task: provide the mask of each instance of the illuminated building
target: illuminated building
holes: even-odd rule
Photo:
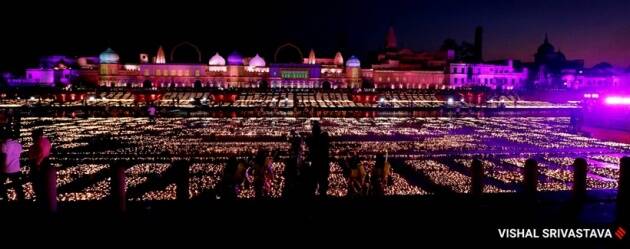
[[[574,89],[596,90],[611,89],[627,89],[630,78],[630,70],[614,68],[610,65],[606,63],[603,63],[596,65],[592,68],[586,68],[577,70],[575,69],[568,69],[562,70],[562,81],[567,88]]]
[[[564,70],[570,69],[578,71],[583,69],[584,64],[584,60],[567,60],[564,54],[560,50],[556,51],[555,47],[550,43],[547,35],[546,34],[543,43],[539,46],[535,55],[534,56],[534,62],[529,64],[530,72],[531,73],[530,78],[535,85],[547,87],[565,87],[561,78],[561,72]]]
[[[448,71],[448,85],[457,88],[461,87],[484,86],[494,89],[504,89],[509,90],[516,89],[524,85],[528,77],[528,71],[526,67],[518,71],[514,66],[512,60],[508,60],[505,65],[474,63],[450,63]]]
[[[205,64],[200,48],[188,42],[183,42],[170,49],[170,57],[161,45],[154,54],[140,53],[136,63],[123,63],[120,57],[112,48],[108,48],[97,57],[79,57],[55,56],[43,57],[40,68],[28,68],[23,78],[4,75],[9,86],[64,85],[80,82],[100,87],[149,88],[245,88],[270,87],[275,88],[366,88],[393,89],[444,89],[479,86],[510,90],[525,86],[528,81],[541,85],[550,85],[558,81],[571,88],[580,88],[596,86],[618,86],[627,81],[629,73],[617,71],[612,72],[600,69],[584,70],[580,60],[569,61],[550,44],[547,36],[537,51],[534,62],[525,64],[526,68],[516,67],[511,61],[496,63],[481,63],[481,27],[476,30],[473,56],[466,60],[456,54],[456,49],[447,48],[432,52],[421,52],[399,47],[394,29],[390,27],[385,37],[384,47],[376,55],[372,64],[361,63],[357,56],[344,57],[340,51],[329,57],[318,57],[315,50],[311,49],[305,58],[300,48],[290,43],[282,45],[275,51],[273,63],[268,63],[259,53],[249,57],[234,51],[225,57],[213,51]],[[197,60],[191,63],[174,62],[177,49],[183,45],[196,50]],[[290,53],[292,59],[284,61],[277,58],[284,53]]]

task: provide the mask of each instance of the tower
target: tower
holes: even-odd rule
[[[160,46],[157,52],[157,54],[155,60],[155,64],[165,64],[165,54],[162,46]]]
[[[386,37],[385,48],[388,49],[396,49],[397,47],[397,41],[393,26],[390,26]]]
[[[334,58],[334,64],[338,66],[343,66],[344,62],[343,56],[342,56],[341,52],[337,52]]]
[[[475,30],[474,45],[475,58],[474,58],[476,62],[482,62],[483,60],[483,56],[482,58],[483,53],[482,48],[483,48],[482,44],[483,40],[482,39],[483,33],[483,29],[481,26],[477,26]]]
[[[307,64],[316,64],[316,58],[315,53],[313,49],[311,49],[308,57]]]

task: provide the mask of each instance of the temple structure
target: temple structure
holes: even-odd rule
[[[242,55],[236,50],[226,56],[213,51],[205,64],[200,48],[190,42],[183,42],[175,46],[168,51],[163,46],[158,47],[154,55],[140,53],[137,62],[122,63],[119,55],[113,48],[107,48],[97,57],[80,57],[76,58],[61,56],[46,57],[40,67],[27,69],[25,77],[6,76],[6,81],[11,86],[45,85],[50,86],[71,84],[76,82],[101,87],[158,89],[163,88],[256,88],[260,87],[283,88],[358,88],[411,89],[438,89],[480,86],[495,88],[515,89],[523,85],[527,79],[528,71],[515,68],[511,61],[497,64],[457,61],[453,50],[431,52],[417,51],[399,47],[394,28],[390,27],[386,34],[384,45],[377,55],[377,61],[370,65],[364,65],[356,55],[343,55],[340,51],[329,57],[319,56],[313,48],[306,57],[302,57],[302,51],[298,46],[288,43],[277,48],[272,64],[258,54]],[[190,47],[197,53],[198,61],[191,63],[175,62],[176,50],[184,45]],[[481,30],[477,29],[475,41],[479,53],[477,58],[481,60]],[[286,62],[279,62],[278,56],[287,51],[294,57],[299,57]],[[542,52],[550,50],[544,47]]]

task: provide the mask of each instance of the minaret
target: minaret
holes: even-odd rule
[[[483,28],[480,26],[479,26],[475,29],[474,46],[475,58],[476,62],[482,62],[483,60],[483,56],[482,58],[483,53],[482,48],[483,48],[482,44],[483,40],[482,41],[483,32]]]
[[[311,49],[309,54],[307,63],[310,64],[316,64],[316,58],[315,53],[313,49]]]
[[[548,37],[548,33],[545,33],[544,43],[547,44],[549,44]]]
[[[343,66],[344,62],[341,52],[337,52],[334,58],[334,64],[338,66]]]
[[[388,49],[393,49],[397,48],[397,41],[393,26],[390,26],[386,37],[386,41],[385,48]]]
[[[162,46],[160,46],[157,52],[156,58],[155,61],[156,64],[165,64],[166,60],[165,59],[165,54]]]

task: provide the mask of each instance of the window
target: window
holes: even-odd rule
[[[454,83],[457,84],[458,82],[458,78],[454,78]]]
[[[145,76],[149,76],[150,74],[150,72],[147,68],[144,73]]]
[[[170,74],[171,76],[175,76],[176,74],[176,70],[171,70]]]
[[[182,76],[183,74],[182,70],[177,70],[177,76]]]
[[[453,74],[457,73],[457,68],[453,68],[452,73],[455,73]]]
[[[198,76],[196,77],[200,76],[200,70],[196,69],[198,70],[195,70],[195,76]]]
[[[464,74],[465,72],[465,68],[461,68],[460,73]]]
[[[190,70],[186,70],[185,72],[185,76],[190,76]]]
[[[29,73],[27,77],[28,79],[32,79],[32,74]]]
[[[161,76],[161,70],[157,69],[155,73],[156,76]]]

